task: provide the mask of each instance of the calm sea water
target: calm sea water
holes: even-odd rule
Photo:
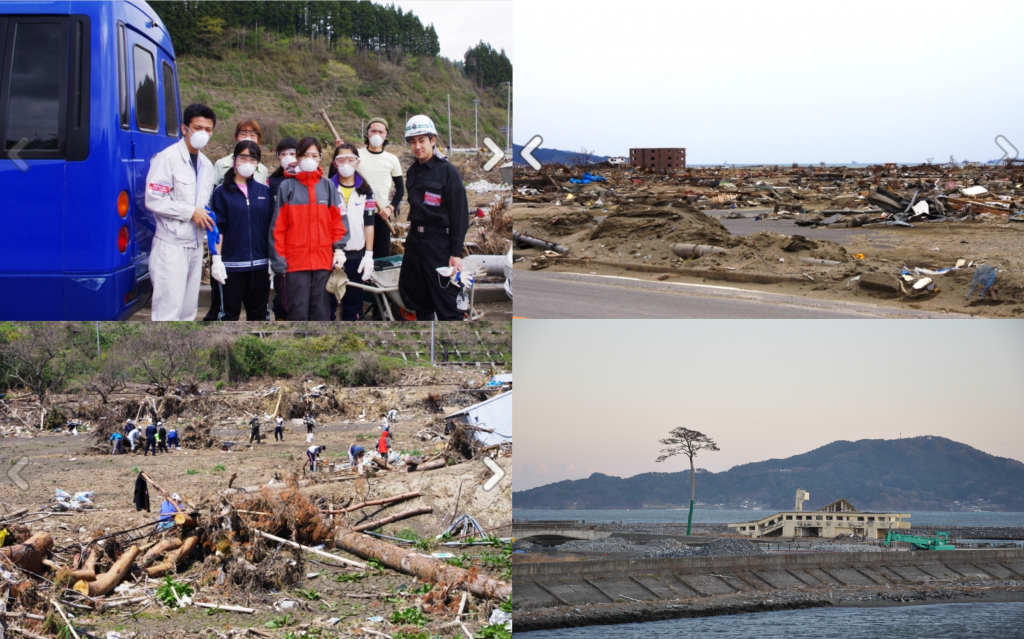
[[[598,523],[621,521],[627,523],[686,523],[688,514],[688,509],[672,510],[549,510],[513,509],[514,519],[571,520],[582,520]],[[1024,512],[973,512],[911,511],[910,524],[921,526],[934,526],[1024,527]],[[735,523],[755,520],[779,512],[775,510],[714,510],[694,509],[694,523]]]
[[[518,634],[529,639],[655,639],[681,637],[714,637],[718,639],[792,639],[796,637],[840,637],[847,639],[905,638],[910,639],[1024,639],[1024,602],[999,603],[945,604],[881,608],[829,608],[734,615],[725,616],[530,632]]]

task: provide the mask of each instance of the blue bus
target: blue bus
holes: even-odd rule
[[[0,1],[0,137],[6,146],[0,160],[0,320],[124,320],[145,305],[152,294],[147,263],[156,223],[144,204],[144,187],[151,156],[179,140],[181,108],[174,52],[169,35],[153,9],[143,0],[73,1]]]

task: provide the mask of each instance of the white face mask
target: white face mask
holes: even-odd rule
[[[343,177],[348,178],[352,176],[355,172],[355,168],[351,165],[347,164],[342,164],[338,169],[338,173]]]
[[[194,149],[199,150],[206,146],[209,140],[210,136],[206,131],[199,131],[197,132],[192,132],[191,136],[189,140],[190,143]]]
[[[369,138],[370,145],[376,147],[381,147],[385,139],[378,134],[375,134]]]
[[[258,166],[247,163],[236,166],[236,170],[238,174],[245,178],[251,177],[254,173],[257,167]]]
[[[319,165],[317,161],[311,158],[303,158],[299,163],[299,169],[304,172],[314,172]]]

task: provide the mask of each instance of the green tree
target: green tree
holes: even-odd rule
[[[698,431],[688,429],[684,427],[678,427],[671,430],[668,437],[658,441],[667,447],[662,450],[656,462],[662,462],[676,455],[685,455],[690,461],[691,495],[687,529],[687,535],[690,535],[695,492],[695,476],[694,459],[700,450],[715,451],[720,450],[715,442],[708,436]]]

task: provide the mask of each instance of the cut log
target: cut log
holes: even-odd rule
[[[7,547],[0,548],[0,555],[18,567],[35,574],[42,574],[44,567],[43,561],[53,546],[53,540],[49,533],[43,532],[38,532],[23,543]]]
[[[391,497],[370,501],[366,501],[350,507],[341,509],[331,509],[321,510],[322,513],[331,514],[342,514],[355,511],[370,506],[394,503],[411,499],[421,496],[421,492],[411,492]]]
[[[158,577],[162,576],[168,572],[174,571],[188,556],[191,553],[198,541],[197,537],[193,536],[186,539],[178,550],[171,552],[163,562],[146,568],[146,572],[149,577]]]
[[[354,531],[348,531],[340,533],[336,539],[337,547],[361,557],[378,561],[389,568],[434,584],[442,583],[461,588],[480,598],[507,600],[512,594],[512,584],[480,574],[476,571],[458,568],[431,557],[425,557],[420,554]]]
[[[356,526],[351,529],[355,532],[359,532],[375,528],[400,520],[423,514],[427,514],[433,512],[432,507],[424,506],[405,511],[374,521]]]
[[[72,576],[74,581],[84,580],[87,581],[94,581],[96,577],[95,567],[100,556],[97,548],[94,544],[90,549],[85,561],[82,567],[73,571]]]
[[[446,466],[446,461],[442,459],[432,461],[416,465],[411,465],[407,466],[407,472],[412,472],[425,471],[443,468]]]
[[[193,528],[198,524],[193,517],[183,512],[175,513],[174,520],[176,525],[182,528]]]
[[[182,546],[182,541],[179,539],[166,539],[161,541],[154,546],[144,555],[139,563],[140,568],[147,568],[155,562],[162,556],[169,551],[176,550]]]
[[[75,583],[73,589],[89,597],[99,597],[107,594],[123,581],[135,560],[141,552],[138,546],[133,545],[130,549],[123,553],[108,572],[97,575],[95,581],[90,582],[82,580]]]

